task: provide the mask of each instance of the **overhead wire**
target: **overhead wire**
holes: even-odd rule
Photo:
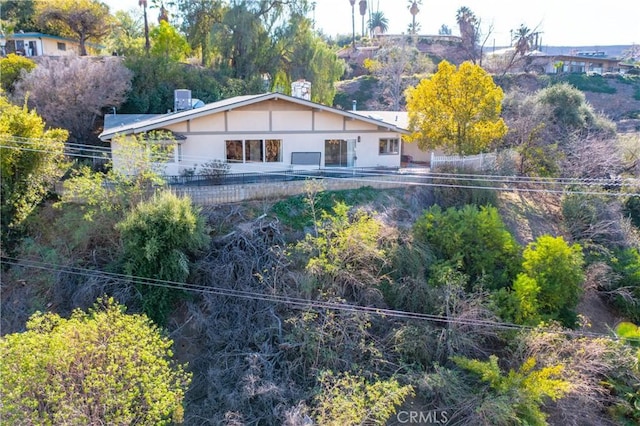
[[[316,310],[321,309],[369,314],[385,317],[390,317],[409,320],[428,321],[439,323],[483,327],[519,331],[534,331],[536,327],[504,322],[478,319],[468,319],[398,310],[370,307],[345,303],[306,299],[279,294],[226,288],[222,287],[201,285],[141,277],[51,263],[7,256],[1,256],[0,262],[17,267],[23,267],[53,272],[89,277],[100,277],[137,284],[180,290],[203,294],[212,294],[222,296],[283,304],[293,308],[308,310]],[[618,338],[614,335],[584,331],[561,329],[553,332],[574,337],[607,338]]]

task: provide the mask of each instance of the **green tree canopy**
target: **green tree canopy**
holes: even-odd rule
[[[114,16],[114,22],[113,29],[109,34],[107,41],[109,51],[127,57],[133,55],[142,55],[144,51],[144,43],[145,45],[144,33],[140,17],[136,16],[129,12],[123,11],[117,11]]]
[[[153,28],[150,33],[151,45],[151,54],[167,58],[168,60],[177,62],[185,59],[190,52],[190,48],[186,39],[175,28],[165,21],[161,21],[159,25]]]
[[[0,0],[1,10],[0,21],[6,34],[16,31],[33,32],[31,31],[39,32],[41,29],[35,21],[35,0]]]
[[[308,19],[298,14],[291,17],[291,22],[277,44],[283,53],[280,62],[281,72],[285,72],[290,81],[295,81],[299,79],[304,79],[312,82],[311,93],[311,99],[315,102],[331,105],[335,94],[335,82],[343,75],[345,68],[344,62],[336,56],[335,52],[331,50],[324,40],[314,32]],[[282,77],[275,73],[273,85],[282,84]],[[283,90],[287,91],[291,88],[286,86]]]
[[[99,299],[97,305],[86,313],[77,309],[68,320],[52,313],[37,313],[27,322],[27,331],[8,335],[0,339],[0,387],[3,393],[0,414],[6,424],[64,424],[68,425],[129,424],[164,425],[182,421],[183,413],[182,400],[190,382],[190,374],[185,371],[185,366],[172,362],[172,341],[162,335],[159,329],[144,315],[126,315],[124,306],[119,305],[112,299]]]
[[[500,116],[502,100],[504,96],[502,89],[495,84],[491,76],[479,66],[468,62],[462,63],[458,68],[444,60],[438,65],[438,70],[431,78],[422,80],[416,87],[407,90],[407,108],[409,116],[409,126],[412,133],[408,140],[417,142],[422,150],[441,148],[448,152],[464,155],[473,155],[487,150],[492,142],[502,138],[507,133],[507,127]]]
[[[200,50],[201,64],[205,66],[209,65],[213,51],[211,40],[211,33],[215,24],[220,24],[224,13],[223,1],[219,0],[177,0],[176,4],[181,18],[181,29],[184,33],[191,47],[195,51]]]
[[[59,129],[45,129],[45,124],[35,111],[29,111],[26,106],[20,107],[12,104],[6,99],[0,96],[0,155],[1,191],[0,214],[3,246],[5,251],[12,246],[11,242],[20,232],[21,225],[53,187],[54,182],[64,174],[66,167],[64,160],[64,143],[68,136],[67,130]]]
[[[79,40],[81,57],[87,55],[86,42],[90,40],[99,41],[109,33],[112,19],[107,5],[97,0],[37,0],[36,5],[36,15],[39,25],[46,28],[52,33],[63,36],[73,37]]]

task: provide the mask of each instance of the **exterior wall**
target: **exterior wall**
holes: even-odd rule
[[[301,131],[313,129],[313,111],[272,111],[272,129],[275,131]]]
[[[328,112],[321,111],[314,113],[314,122],[315,130],[320,131],[342,131],[344,128],[344,121],[343,117],[335,114],[328,113]]]
[[[410,143],[404,142],[402,144],[402,156],[411,156],[412,163],[430,165],[431,157],[432,153],[437,155],[442,154],[442,150],[437,150],[433,151],[429,150],[425,151],[421,150],[415,142]]]
[[[79,50],[79,44],[70,41],[66,41],[51,39],[43,38],[42,41],[43,47],[43,51],[42,55],[53,56],[60,56],[74,54],[78,54]],[[58,49],[58,43],[64,43],[66,48],[67,49],[63,51]]]

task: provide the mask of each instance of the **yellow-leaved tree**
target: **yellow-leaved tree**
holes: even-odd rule
[[[501,88],[497,86],[490,75],[479,66],[466,61],[457,67],[443,60],[438,66],[438,70],[431,78],[422,80],[418,85],[407,90],[407,108],[409,116],[409,130],[413,133],[407,138],[411,142],[417,142],[421,150],[441,149],[448,153],[454,153],[460,155],[473,155],[487,150],[493,141],[500,140],[507,132],[507,127],[501,116],[501,104],[504,94]]]

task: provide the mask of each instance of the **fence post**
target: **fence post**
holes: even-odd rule
[[[433,168],[434,166],[435,157],[434,155],[434,151],[431,152],[430,167]]]

